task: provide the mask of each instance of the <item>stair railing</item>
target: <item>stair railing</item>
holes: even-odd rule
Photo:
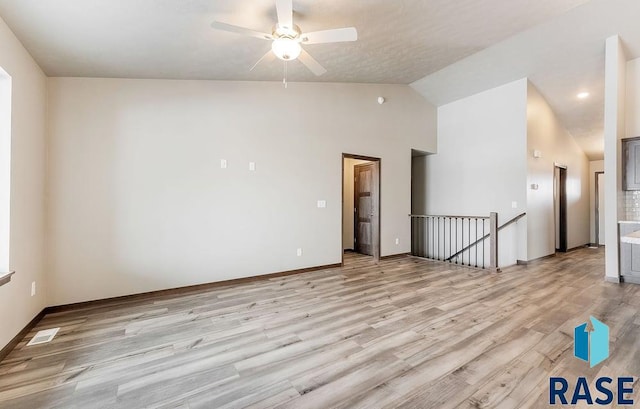
[[[438,215],[409,215],[411,219],[411,255],[466,266],[499,271],[498,258],[498,235],[499,231],[516,222],[526,215],[526,213],[519,214],[501,226],[498,226],[498,213],[493,212],[488,216],[460,216]]]

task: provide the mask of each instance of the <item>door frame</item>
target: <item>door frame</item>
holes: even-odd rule
[[[381,187],[382,169],[381,158],[367,156],[355,154],[342,153],[341,192],[342,199],[341,214],[341,235],[340,241],[341,263],[344,267],[344,224],[345,220],[344,207],[344,199],[345,195],[344,188],[345,166],[344,168],[345,159],[350,159],[363,160],[377,163],[378,173],[378,200],[373,203],[377,210],[377,221],[378,229],[372,233],[373,256],[374,262],[380,262],[381,253],[381,201],[382,191]]]
[[[558,186],[558,195],[557,200],[559,220],[555,220],[554,235],[555,237],[555,228],[559,228],[559,240],[554,245],[556,252],[568,252],[568,240],[567,199],[567,179],[568,169],[566,165],[554,163],[554,185],[555,183],[555,169],[559,169]],[[554,204],[554,219],[555,217],[555,202]]]
[[[594,221],[595,225],[594,227],[595,237],[595,246],[600,248],[599,239],[599,234],[600,236],[599,227],[600,216],[599,211],[599,190],[598,175],[606,173],[603,171],[595,171],[595,180],[594,184],[595,188],[595,204],[594,208],[595,210],[595,217]]]

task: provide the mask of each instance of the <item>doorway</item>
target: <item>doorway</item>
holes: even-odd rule
[[[567,252],[568,248],[567,239],[567,194],[566,190],[567,180],[567,166],[556,164],[554,166],[554,190],[555,234],[555,244],[556,252]]]
[[[603,246],[605,238],[605,218],[604,184],[605,179],[604,176],[604,172],[600,171],[595,172],[595,242],[596,246]]]
[[[350,258],[355,258],[369,257],[376,262],[380,259],[380,179],[381,159],[377,158],[351,154],[343,154],[343,169],[342,173],[343,187],[342,236],[342,262],[344,266],[346,252]]]

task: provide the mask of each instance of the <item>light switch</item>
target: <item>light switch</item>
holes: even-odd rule
[[[249,162],[249,170],[251,171],[255,171],[255,162]]]
[[[220,166],[222,169],[226,169],[227,167],[227,160],[223,159],[222,158],[220,162]]]
[[[517,209],[518,207],[518,203],[516,201],[512,201],[512,207],[513,209]]]
[[[318,200],[317,203],[317,207],[320,208],[326,208],[326,201],[324,200]]]

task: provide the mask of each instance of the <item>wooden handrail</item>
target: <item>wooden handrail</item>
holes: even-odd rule
[[[14,271],[10,271],[12,272],[4,273],[0,273],[0,286],[1,286],[10,282],[12,277],[15,273]]]
[[[456,215],[458,216],[448,215],[419,215],[409,214],[408,217],[419,218],[439,217],[442,218],[453,218],[453,219],[457,218],[478,219],[483,219],[487,220],[491,217],[485,216],[464,216]]]

